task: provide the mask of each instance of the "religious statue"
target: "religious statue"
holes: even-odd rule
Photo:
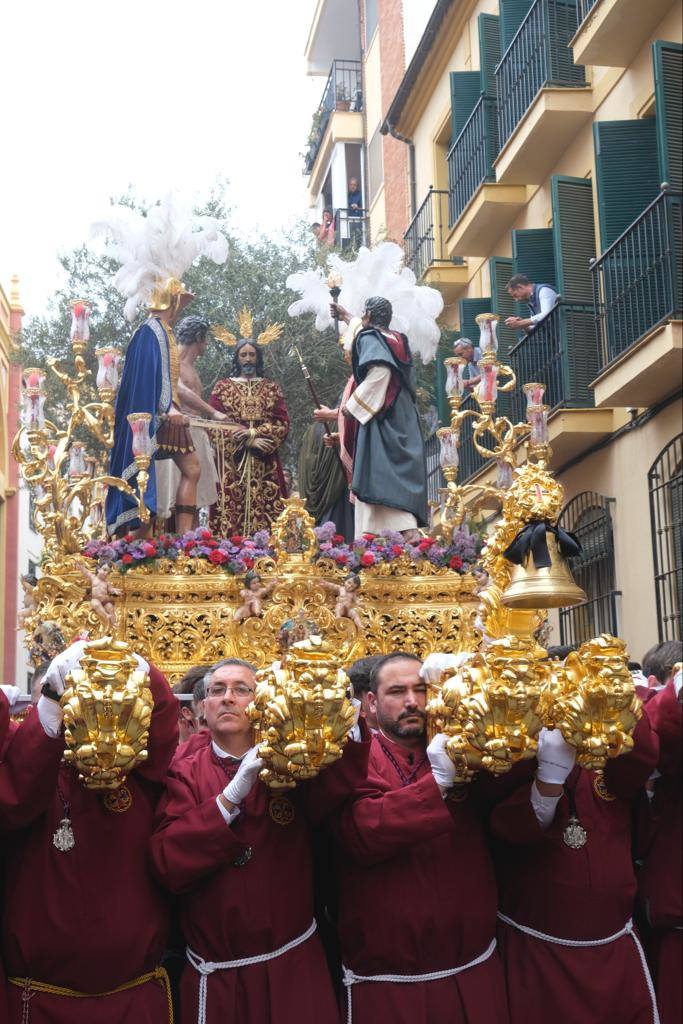
[[[257,340],[253,340],[253,317],[246,309],[239,316],[240,340],[221,327],[211,327],[215,336],[235,347],[229,376],[216,382],[210,400],[211,407],[224,414],[235,429],[214,431],[214,440],[220,483],[219,500],[211,507],[210,524],[214,532],[223,536],[250,535],[262,529],[268,529],[283,507],[282,501],[286,496],[286,485],[278,450],[286,439],[289,428],[289,418],[281,389],[277,383],[264,377],[262,347],[279,337],[282,329],[280,325],[274,325],[261,332]]]
[[[336,303],[331,306],[334,316],[351,325],[343,344],[351,354],[353,383],[347,389],[342,409],[343,417],[341,449],[353,451],[351,492],[355,499],[355,534],[378,533],[384,530],[401,531],[409,540],[418,535],[417,528],[428,525],[425,453],[415,392],[415,374],[408,338],[403,334],[390,328],[393,312],[391,303],[380,295],[366,299],[362,317],[352,319],[348,312]]]
[[[34,592],[37,583],[37,579],[33,573],[26,573],[21,576],[20,580],[23,593],[23,607],[18,616],[18,622],[20,627],[24,626],[27,620],[36,610],[36,604]]]
[[[264,586],[259,575],[253,571],[249,571],[245,577],[245,587],[239,593],[242,603],[236,610],[233,618],[236,623],[254,617],[261,617],[263,613],[263,602],[269,595],[277,583],[277,579]]]
[[[142,216],[126,208],[113,208],[110,216],[98,227],[108,233],[108,249],[121,264],[113,283],[126,298],[125,316],[132,321],[139,306],[144,303],[150,316],[135,332],[127,349],[115,409],[114,445],[110,455],[110,473],[131,483],[136,478],[143,483],[145,505],[153,516],[157,510],[157,487],[156,466],[159,460],[172,459],[181,473],[175,497],[176,530],[181,533],[193,528],[200,466],[180,400],[180,362],[173,327],[180,313],[194,297],[179,278],[203,254],[220,264],[227,258],[227,242],[212,218],[196,219],[177,206],[172,196]],[[106,498],[106,521],[109,535],[134,529],[142,536],[151,530],[151,521],[141,526],[136,499],[110,487]],[[149,471],[143,474],[135,458],[139,454],[150,455]],[[141,435],[135,436],[129,417],[135,417]]]
[[[350,573],[345,579],[343,584],[339,585],[328,581],[322,581],[324,587],[336,594],[336,600],[334,613],[337,618],[349,618],[360,632],[364,628],[358,610],[361,581],[360,576],[355,573]]]
[[[184,317],[178,324],[175,333],[179,348],[179,370],[178,393],[181,412],[191,418],[189,433],[200,467],[200,476],[197,484],[196,499],[196,508],[207,508],[216,503],[219,479],[207,428],[226,421],[227,417],[204,401],[202,383],[196,368],[197,359],[206,351],[210,336],[210,326],[208,320],[195,314]],[[164,459],[159,462],[157,468],[157,516],[165,520],[172,515],[176,507],[176,496],[181,480],[181,472],[173,459]],[[235,429],[225,423],[225,429]]]
[[[121,596],[122,591],[109,583],[108,577],[109,569],[104,565],[98,568],[95,572],[91,572],[82,562],[76,562],[76,567],[88,582],[90,587],[90,604],[92,609],[104,623],[107,628],[116,628],[116,611],[111,597]]]

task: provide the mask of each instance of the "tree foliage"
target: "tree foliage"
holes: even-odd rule
[[[293,427],[283,452],[285,464],[294,472],[301,438],[311,421],[313,402],[292,344],[297,344],[309,369],[321,403],[334,405],[349,373],[332,330],[321,334],[313,326],[312,317],[290,318],[286,310],[295,297],[284,285],[289,274],[311,265],[319,258],[307,226],[303,224],[288,237],[276,241],[262,237],[246,240],[238,239],[230,229],[229,212],[214,193],[196,212],[218,217],[231,246],[226,264],[219,266],[204,258],[184,275],[185,284],[196,296],[188,311],[199,314],[237,334],[237,315],[244,305],[253,311],[255,336],[271,323],[284,323],[283,336],[264,350],[266,374],[282,385]],[[88,300],[93,306],[90,322],[91,338],[87,359],[94,376],[97,363],[94,349],[115,344],[124,351],[138,324],[128,325],[123,316],[124,300],[111,285],[117,267],[114,262],[85,244],[59,257],[67,280],[50,301],[46,314],[27,319],[22,332],[20,356],[23,365],[42,365],[52,356],[67,368],[70,362],[69,332],[71,319],[71,302],[77,298]],[[216,380],[228,375],[233,350],[214,340],[197,365],[207,398]],[[47,417],[58,423],[64,418],[64,389],[48,375]],[[131,194],[122,200],[138,208],[142,206]],[[141,309],[139,323],[146,315]]]

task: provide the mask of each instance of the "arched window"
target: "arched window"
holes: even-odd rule
[[[683,610],[683,432],[670,441],[660,453],[650,469],[648,475],[655,582],[659,637],[660,641],[681,639],[681,614]]]
[[[559,522],[565,529],[576,534],[582,546],[582,554],[569,562],[576,582],[587,593],[587,601],[580,605],[560,611],[560,644],[579,644],[603,632],[618,635],[616,599],[620,592],[615,589],[615,565],[612,518],[610,508],[615,499],[590,491],[585,491],[573,498],[562,511]]]

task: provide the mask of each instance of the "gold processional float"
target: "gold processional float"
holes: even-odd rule
[[[584,767],[601,772],[607,760],[629,751],[641,709],[628,668],[625,642],[606,634],[586,642],[562,664],[551,661],[539,641],[549,608],[579,604],[586,597],[573,581],[565,559],[578,551],[575,539],[557,527],[564,491],[549,470],[548,413],[542,383],[526,383],[527,423],[516,423],[495,414],[497,393],[516,387],[514,370],[497,362],[496,315],[480,314],[481,380],[474,392],[480,411],[459,408],[466,393],[464,358],[446,359],[451,423],[438,431],[445,484],[434,512],[431,540],[446,545],[471,511],[496,503],[501,513],[475,565],[463,573],[406,554],[361,569],[362,597],[353,603],[362,627],[339,611],[346,571],[322,551],[303,499],[293,496],[273,526],[268,555],[256,559],[251,583],[183,550],[111,573],[83,554],[88,544],[105,539],[104,504],[106,487],[116,487],[137,498],[142,522],[150,519],[142,498],[150,462],[148,415],[131,416],[139,487],[105,474],[100,463],[113,441],[114,408],[121,356],[115,347],[96,349],[98,401],[81,401],[92,385],[84,357],[88,340],[88,303],[74,302],[71,338],[76,370],[71,376],[50,360],[47,366],[66,389],[67,423],[63,430],[45,418],[45,370],[24,369],[22,426],[12,446],[24,480],[32,489],[36,524],[45,544],[40,579],[28,592],[21,619],[35,663],[57,652],[85,631],[91,641],[63,696],[68,760],[91,789],[115,789],[145,756],[152,703],[147,674],[133,657],[133,651],[155,664],[173,681],[191,667],[234,655],[250,660],[258,669],[256,695],[249,712],[265,765],[261,777],[272,788],[291,787],[340,757],[355,718],[344,667],[363,655],[402,650],[423,657],[434,651],[460,655],[457,666],[429,679],[428,733],[445,732],[459,787],[481,770],[499,775],[535,753],[541,727],[558,727]],[[498,465],[497,486],[457,483],[461,426],[471,416],[475,450]],[[528,460],[515,468],[516,453],[526,438]],[[88,438],[98,443],[100,456],[87,455]]]

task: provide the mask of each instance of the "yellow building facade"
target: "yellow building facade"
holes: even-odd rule
[[[635,660],[660,639],[679,638],[683,595],[683,445],[681,434],[682,330],[681,129],[681,6],[664,0],[645,4],[630,0],[440,0],[385,117],[382,131],[401,139],[409,150],[414,217],[405,234],[406,260],[420,279],[441,289],[445,301],[443,327],[478,342],[477,313],[499,313],[500,361],[512,363],[521,383],[536,379],[546,384],[554,467],[565,488],[567,503],[562,522],[581,536],[585,553],[573,569],[588,595],[588,604],[555,617],[553,643],[576,643],[603,630],[625,636]],[[555,308],[527,338],[505,326],[504,318],[520,312],[504,287],[514,272],[553,286],[561,298]],[[459,479],[482,480],[496,472],[479,458],[464,430]],[[501,412],[524,420],[521,390],[501,401]],[[450,341],[442,346],[441,358],[451,354]]]

